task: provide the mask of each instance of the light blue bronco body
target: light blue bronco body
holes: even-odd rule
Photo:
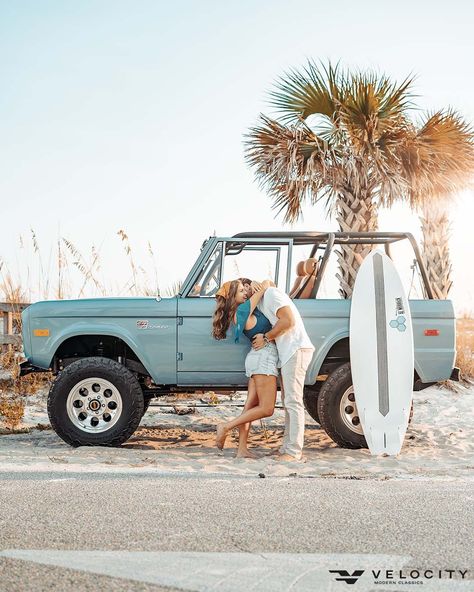
[[[325,252],[320,259],[318,276],[310,298],[294,299],[315,348],[313,359],[306,376],[306,383],[315,397],[328,376],[340,366],[349,362],[349,331],[350,299],[320,299],[317,294],[332,246],[348,241],[339,233],[254,233],[225,238],[213,237],[204,243],[200,255],[177,296],[169,298],[107,298],[38,302],[28,307],[23,313],[23,341],[26,360],[21,373],[51,369],[55,375],[84,358],[107,358],[127,368],[140,384],[145,399],[177,390],[202,390],[207,387],[219,390],[245,389],[247,382],[244,371],[244,360],[249,347],[248,340],[234,343],[231,330],[226,341],[215,341],[211,334],[211,320],[215,305],[214,294],[224,280],[239,276],[231,257],[257,261],[259,256],[274,257],[270,274],[279,287],[290,292],[291,271],[297,263],[292,256],[296,246],[308,245],[314,258],[319,248]],[[409,239],[414,247],[419,267],[425,281],[426,299],[409,301],[413,324],[415,360],[414,389],[418,390],[430,384],[458,376],[454,367],[455,353],[455,317],[452,301],[430,299],[431,291],[412,235],[403,234],[361,233],[349,235],[367,243],[382,243],[389,254],[388,245],[396,240]],[[251,278],[263,279],[257,272]]]

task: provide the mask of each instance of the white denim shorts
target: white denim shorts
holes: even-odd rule
[[[251,349],[246,357],[245,364],[246,375],[249,379],[254,374],[270,375],[277,376],[279,375],[278,368],[278,364],[279,360],[277,348],[274,342],[269,342],[261,349],[257,350]]]

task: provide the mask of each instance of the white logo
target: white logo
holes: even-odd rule
[[[154,325],[150,324],[149,320],[138,320],[136,323],[138,329],[144,330],[155,329],[167,329],[170,327],[167,325]]]

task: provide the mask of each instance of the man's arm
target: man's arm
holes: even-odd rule
[[[274,327],[264,335],[262,334],[258,334],[253,338],[252,347],[257,350],[265,346],[266,342],[264,337],[271,341],[283,334],[292,328],[295,324],[294,316],[290,306],[283,306],[277,310],[276,315],[278,320]]]
[[[264,295],[266,291],[271,285],[272,282],[269,280],[265,280],[260,284],[258,284],[258,290],[255,290],[252,296],[249,298],[250,302],[250,314],[252,314],[258,304]]]

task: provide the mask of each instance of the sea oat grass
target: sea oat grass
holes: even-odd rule
[[[464,317],[457,320],[457,353],[455,365],[460,368],[463,381],[467,381],[474,382],[474,318]]]
[[[0,370],[4,370],[2,374],[8,376],[9,378],[0,382],[0,418],[5,427],[10,430],[15,430],[22,420],[28,395],[33,395],[43,388],[48,388],[52,380],[52,373],[34,373],[24,376],[20,376],[20,369],[19,362],[21,358],[21,353],[12,348],[11,350],[0,355]]]
[[[18,398],[13,395],[0,396],[0,418],[2,418],[4,424],[7,429],[13,431],[20,424],[24,414],[25,400],[21,398]]]
[[[455,392],[459,391],[459,385],[468,386],[474,384],[474,319],[468,316],[464,316],[456,320],[456,357],[454,365],[460,369],[460,383],[449,380],[440,382],[439,386]]]

